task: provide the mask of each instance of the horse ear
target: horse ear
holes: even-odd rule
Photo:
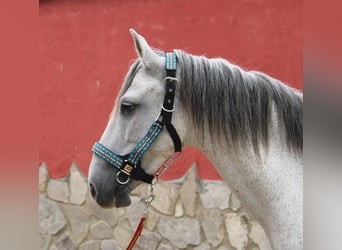
[[[163,63],[161,57],[156,54],[153,50],[147,43],[144,37],[138,34],[134,29],[129,30],[133,38],[137,54],[143,63],[144,66],[148,69],[152,69]]]

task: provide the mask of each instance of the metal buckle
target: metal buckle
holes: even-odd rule
[[[119,170],[116,175],[116,179],[118,183],[123,184],[127,184],[130,179],[131,172],[133,171],[135,167],[134,167],[127,159],[123,161],[121,166]],[[121,173],[127,176],[127,179],[123,181],[119,179],[121,178],[119,177]]]
[[[173,82],[174,82],[178,83],[179,81],[176,77],[172,77],[168,76],[165,78],[166,81],[169,80]]]
[[[163,104],[162,109],[163,110],[166,112],[171,113],[175,111],[175,107],[174,107],[171,109],[166,109],[164,106]]]
[[[124,160],[124,161],[121,167],[120,166],[120,171],[125,173],[126,175],[130,176],[132,171],[134,168],[135,167],[131,165],[128,161],[129,160]]]

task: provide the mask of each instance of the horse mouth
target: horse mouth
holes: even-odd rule
[[[111,208],[116,207],[116,208],[129,206],[131,203],[131,199],[130,199],[128,187],[124,186],[119,186],[115,188],[114,192],[112,192],[98,193],[92,184],[90,184],[90,191],[91,195],[95,201],[100,207],[105,208]]]
[[[113,203],[114,207],[118,208],[121,207],[126,207],[130,205],[131,203],[131,199],[129,195],[129,193],[127,189],[118,189],[118,190],[115,194],[113,198]]]

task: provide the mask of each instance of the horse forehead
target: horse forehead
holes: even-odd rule
[[[132,81],[130,88],[128,89],[129,93],[130,91],[139,92],[143,92],[143,94],[148,94],[153,92],[158,89],[162,88],[161,79],[159,77],[146,72],[144,70],[140,70],[136,75]]]

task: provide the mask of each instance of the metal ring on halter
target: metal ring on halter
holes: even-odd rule
[[[168,76],[168,77],[165,78],[165,80],[170,80],[174,82],[178,83],[179,81],[177,78]]]
[[[175,110],[174,106],[172,109],[166,109],[163,105],[162,108],[165,112],[169,112],[170,113],[175,111]]]
[[[126,174],[121,171],[118,171],[116,175],[116,179],[118,183],[123,185],[128,183],[130,179],[130,176]],[[127,176],[127,180],[123,181],[122,182],[119,178],[119,176],[121,173]]]

